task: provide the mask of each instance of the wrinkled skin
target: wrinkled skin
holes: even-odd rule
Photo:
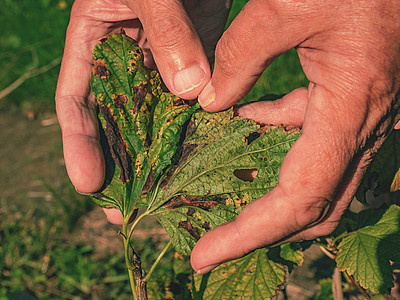
[[[328,234],[334,230],[353,196],[368,164],[398,120],[400,81],[400,5],[395,0],[345,1],[272,1],[250,0],[218,42],[215,54],[215,66],[211,80],[206,58],[194,28],[176,0],[154,1],[126,1],[142,22],[148,41],[144,46],[149,46],[164,80],[173,93],[190,98],[198,96],[200,104],[208,111],[218,111],[235,104],[248,93],[261,73],[276,57],[295,46],[304,71],[311,84],[306,88],[297,89],[274,103],[259,103],[243,106],[239,110],[239,114],[262,123],[302,126],[302,135],[286,156],[280,172],[279,184],[271,191],[247,207],[234,221],[211,230],[199,240],[192,253],[191,262],[194,269],[203,275],[222,262],[242,256],[256,248],[282,242],[314,238]],[[74,185],[80,192],[92,192],[101,185],[104,171],[98,140],[94,102],[89,95],[90,51],[96,41],[114,28],[115,24],[101,21],[115,20],[117,16],[125,20],[133,17],[133,12],[115,1],[96,1],[104,4],[113,2],[121,13],[112,15],[115,10],[97,10],[97,22],[92,11],[88,17],[83,11],[90,11],[93,1],[77,1],[75,7],[83,6],[73,13],[68,31],[66,49],[57,92],[57,108],[64,139],[65,157],[69,174]],[[197,64],[205,73],[199,82],[193,83],[194,88],[180,94],[174,87],[173,75],[178,71]],[[168,36],[169,42],[164,39],[157,40],[156,29],[166,25],[172,28],[162,36]],[[133,27],[126,34],[140,37],[144,38],[144,32]],[[158,19],[159,10],[168,15],[174,15],[178,20]]]
[[[184,2],[198,29],[197,32],[190,22],[187,14],[179,1],[126,1],[127,5],[118,0],[77,0],[74,4],[67,32],[65,49],[56,94],[56,108],[63,135],[64,155],[69,176],[77,191],[84,193],[94,192],[102,185],[104,178],[104,160],[99,141],[96,107],[96,102],[90,91],[89,83],[91,74],[92,52],[94,45],[111,32],[120,32],[122,27],[129,36],[138,41],[145,54],[145,64],[149,67],[154,67],[156,63],[165,83],[172,93],[186,99],[193,99],[197,97],[211,76],[208,58],[212,60],[216,42],[222,33],[229,9],[222,1],[207,0],[198,5],[193,5],[198,1],[188,0]],[[187,81],[188,73],[175,75],[186,68],[192,71],[194,82]],[[198,66],[197,70],[193,71],[193,66]],[[203,48],[199,36],[204,44]]]

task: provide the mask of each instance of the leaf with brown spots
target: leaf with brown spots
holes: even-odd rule
[[[149,208],[168,232],[177,251],[189,255],[197,240],[197,232],[201,236],[210,229],[234,219],[244,207],[267,192],[277,184],[280,166],[287,152],[300,134],[286,132],[278,128],[262,127],[249,120],[233,116],[232,111],[228,110],[220,114],[211,114],[204,112],[198,112],[193,115],[183,146],[183,152],[177,167],[165,180],[165,184],[161,184],[153,202],[149,203]],[[182,226],[187,225],[189,220],[191,226]]]
[[[157,72],[145,67],[142,51],[134,40],[122,33],[109,35],[94,47],[93,56],[91,87],[99,106],[99,116],[106,141],[103,144],[112,158],[111,162],[116,166],[119,172],[114,172],[115,168],[111,166],[107,170],[107,178],[111,178],[96,195],[95,202],[102,206],[107,206],[112,202],[119,208],[124,216],[128,215],[132,212],[144,190],[148,192],[151,188],[151,182],[157,179],[170,166],[179,151],[185,127],[193,112],[197,110],[199,106],[191,106],[172,94],[162,91],[160,77]],[[146,205],[145,201],[141,201],[142,205]],[[119,173],[119,178],[113,174]]]
[[[194,284],[193,291],[194,299],[222,299],[227,300],[246,299],[269,299],[276,294],[279,289],[285,285],[286,281],[287,271],[285,267],[275,262],[269,258],[265,249],[259,249],[240,259],[223,264],[214,270],[209,274],[203,276],[199,275],[194,275]],[[204,289],[205,285],[208,288]]]
[[[161,209],[157,211],[156,216],[159,221],[170,236],[176,251],[182,254],[189,255],[196,242],[201,236],[214,227],[231,220],[237,216],[237,213],[233,207],[220,204],[212,208],[207,212],[201,208],[190,206],[183,206],[172,209]]]
[[[197,112],[193,118],[194,122],[198,121],[198,125],[202,130],[211,133],[206,135],[200,134],[197,139],[193,137],[198,129],[194,128],[184,143],[183,149],[189,148],[191,153],[185,153],[185,158],[180,160],[177,168],[168,180],[166,187],[160,191],[154,202],[150,204],[150,208],[159,207],[166,203],[177,201],[179,195],[191,196],[194,201],[198,197],[210,200],[219,197],[227,199],[224,204],[233,205],[233,199],[239,194],[241,199],[247,198],[249,202],[261,196],[276,185],[280,166],[287,152],[300,133],[287,133],[278,128],[261,127],[251,121],[232,116],[229,112],[223,115],[228,119],[220,123],[215,120],[210,121],[206,112]],[[259,132],[261,128],[264,133],[259,135],[249,144],[245,138],[255,131]],[[207,120],[208,127],[203,125],[204,120]],[[217,131],[217,135],[210,134]]]

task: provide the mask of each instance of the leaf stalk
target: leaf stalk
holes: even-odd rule
[[[171,240],[169,240],[169,241],[165,246],[157,258],[155,262],[154,262],[146,276],[144,277],[142,281],[144,282],[148,282],[152,274],[158,265],[159,263],[166,253],[170,248],[172,244]]]

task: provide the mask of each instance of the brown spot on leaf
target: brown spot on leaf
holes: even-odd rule
[[[195,149],[198,145],[196,144],[184,144],[183,146],[182,153],[179,159],[178,165],[180,165],[184,163],[188,158],[189,156]]]
[[[101,193],[97,192],[89,194],[96,199],[100,199],[99,200],[103,198],[103,195]]]
[[[203,225],[202,224],[202,228],[206,230],[207,231],[211,230],[212,229],[210,223],[206,221],[205,221]]]
[[[200,238],[200,235],[198,229],[199,228],[194,227],[190,221],[190,220],[186,219],[188,220],[182,221],[181,220],[178,224],[178,228],[182,228],[186,230],[191,236],[197,240],[201,239]]]
[[[122,109],[124,105],[128,102],[128,97],[126,95],[120,94],[118,95],[117,95],[113,98],[114,106],[117,108]]]
[[[153,171],[151,169],[149,176],[148,176],[145,184],[142,190],[141,196],[142,195],[146,195],[149,191],[153,183],[154,179]]]
[[[147,149],[149,148],[152,142],[150,135],[146,132],[145,136],[144,145]]]
[[[105,43],[108,39],[108,37],[105,37],[101,39],[100,40],[101,43]]]
[[[177,99],[176,97],[173,101],[173,106],[179,106],[186,105],[185,99],[184,101],[183,99],[177,97]]]
[[[101,79],[105,79],[109,74],[109,73],[103,60],[97,60],[92,63],[92,72],[94,76],[97,76],[101,78]]]
[[[142,83],[137,86],[133,86],[132,89],[133,99],[134,105],[133,103],[132,113],[135,114],[139,111],[140,108],[144,101],[146,95],[148,91],[148,88],[147,83]]]
[[[214,207],[219,204],[226,204],[226,201],[224,199],[215,197],[216,198],[210,199],[202,197],[190,196],[184,195],[180,195],[173,198],[167,202],[164,206],[164,208],[168,209],[172,209],[185,206],[190,206],[197,207],[201,209],[209,211],[210,210]]]
[[[117,164],[121,171],[120,179],[124,184],[131,177],[132,169],[132,161],[131,154],[127,148],[127,146],[123,139],[119,128],[114,118],[110,109],[107,105],[100,105],[100,109],[106,122],[106,126],[105,133],[110,149],[111,154],[114,161]]]
[[[191,216],[193,216],[195,212],[194,208],[190,207],[189,207],[187,212],[186,215]]]

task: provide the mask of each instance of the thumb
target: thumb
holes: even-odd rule
[[[320,221],[334,201],[336,191],[347,170],[348,165],[352,158],[350,153],[354,153],[358,142],[348,142],[348,136],[356,136],[357,128],[354,129],[350,119],[355,117],[354,109],[344,106],[340,108],[342,123],[338,122],[334,107],[329,104],[332,98],[328,92],[322,88],[313,86],[304,114],[303,116],[302,109],[298,110],[298,115],[295,119],[301,120],[304,115],[302,134],[289,151],[286,156],[281,167],[277,186],[265,195],[258,199],[242,210],[235,220],[217,227],[206,233],[197,243],[192,251],[191,262],[193,269],[202,274],[206,273],[214,268],[220,263],[241,257],[257,248],[284,241],[293,235]],[[303,89],[291,94],[302,98],[298,101],[306,104],[308,96]],[[320,230],[319,235],[325,235],[333,230],[333,225],[325,227]],[[281,109],[278,105],[278,109],[284,113],[286,109]],[[323,115],[321,107],[325,108]],[[288,98],[289,103],[294,99]],[[275,118],[274,113],[269,116]],[[357,119],[364,120],[362,117]]]
[[[319,15],[314,13],[314,9],[310,11],[300,5],[283,1],[266,1],[250,0],[223,34],[216,47],[215,64],[212,79],[205,87],[198,99],[201,106],[208,111],[218,111],[228,108],[241,100],[246,96],[262,73],[278,56],[305,41],[308,37],[312,36],[317,29],[309,25],[309,18],[320,19],[324,12]],[[295,5],[298,7],[290,7]]]
[[[172,0],[155,1],[153,0],[141,0],[139,1],[131,0],[126,2],[128,6],[137,14],[143,26],[147,38],[156,64],[166,85],[172,93],[186,99],[195,99],[208,81],[211,75],[209,64],[200,40],[190,19],[180,1]]]

